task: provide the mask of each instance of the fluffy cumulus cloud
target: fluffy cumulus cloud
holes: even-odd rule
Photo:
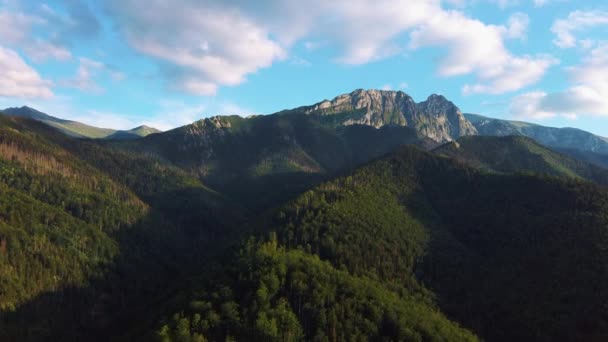
[[[581,115],[608,116],[608,42],[604,42],[590,52],[588,57],[579,65],[567,68],[570,78],[571,86],[564,91],[555,93],[535,92],[524,94],[515,98],[512,103],[510,110],[513,115],[531,118],[544,118],[553,117],[558,115],[571,118]]]
[[[514,39],[525,39],[527,34],[528,27],[530,22],[529,16],[524,13],[515,13],[509,17],[507,25],[503,32],[505,32],[506,37]]]
[[[173,87],[192,94],[213,95],[220,86],[231,86],[243,83],[249,75],[278,61],[289,60],[289,52],[295,43],[300,42],[311,48],[333,47],[337,52],[335,62],[356,66],[428,46],[447,47],[446,57],[439,67],[439,74],[446,76],[474,74],[480,83],[464,87],[465,93],[501,93],[516,90],[536,82],[555,61],[545,56],[514,56],[504,46],[504,39],[525,39],[529,20],[526,14],[519,13],[510,17],[506,25],[493,26],[471,18],[461,12],[444,9],[440,0],[311,0],[304,2],[297,0],[262,0],[253,2],[242,0],[214,1],[175,0],[170,2],[139,0],[111,0],[107,3],[108,9],[130,46],[140,52],[157,60],[163,73]],[[411,43],[408,47],[404,39],[411,35]]]
[[[0,96],[8,97],[27,98],[48,98],[54,96],[50,88],[52,82],[42,79],[37,72],[24,61],[18,53],[10,49],[0,46],[0,73]]]
[[[476,76],[478,83],[463,86],[463,93],[468,94],[486,93],[497,94],[514,91],[535,83],[545,74],[548,68],[558,61],[548,56],[515,56],[508,51],[504,44],[504,38],[510,38],[521,37],[527,26],[527,16],[523,14],[517,14],[511,17],[507,26],[499,26],[487,25],[477,20],[469,18],[457,11],[447,11],[438,14],[411,34],[411,47],[415,49],[424,46],[441,46],[447,48],[447,55],[439,62],[439,74],[445,76],[453,76],[471,74]]]
[[[51,59],[63,61],[71,59],[72,55],[69,49],[76,41],[84,39],[92,39],[97,37],[101,30],[101,24],[86,2],[81,0],[65,0],[60,2],[62,11],[58,12],[44,3],[11,1],[0,1],[0,41],[4,44],[13,48],[22,50],[30,59],[36,62],[43,62]]]
[[[551,29],[556,36],[554,40],[554,44],[561,48],[572,48],[576,46],[578,41],[575,35],[575,33],[598,26],[604,25],[608,25],[608,11],[575,11],[570,13],[567,18],[559,19],[554,22]]]
[[[171,81],[174,87],[193,94],[214,95],[219,85],[236,85],[244,82],[244,77],[285,57],[286,53],[278,43],[271,39],[268,31],[237,10],[202,2],[181,0],[177,1],[155,1],[122,0],[109,2],[110,7],[129,44],[138,51],[160,61],[164,73]]]

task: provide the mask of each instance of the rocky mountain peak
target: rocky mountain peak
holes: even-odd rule
[[[473,135],[477,133],[474,127],[454,104],[441,95],[433,94],[425,101],[418,104],[407,94],[401,91],[393,91],[370,89],[371,90],[358,89],[348,94],[340,95],[331,100],[325,100],[309,107],[299,108],[308,114],[319,115],[334,115],[337,121],[343,125],[351,125],[356,124],[373,126],[377,128],[388,125],[408,126],[416,129],[424,135],[439,142],[450,141],[464,135]]]

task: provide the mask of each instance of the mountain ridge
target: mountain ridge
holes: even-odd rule
[[[424,135],[438,142],[444,142],[453,140],[461,136],[476,134],[476,130],[466,119],[458,107],[444,97],[436,94],[431,95],[424,101],[417,103],[407,94],[401,91],[375,90],[358,89],[350,93],[339,95],[331,100],[324,100],[311,106],[298,107],[293,111],[302,111],[308,114],[324,116],[345,113],[351,114],[335,120],[340,124],[345,125],[362,124],[377,128],[388,125],[407,126],[415,129]]]
[[[608,239],[607,222],[608,190],[594,168],[553,151],[526,137],[463,136],[441,147],[412,127],[389,124],[376,128],[368,124],[336,125],[319,115],[295,111],[249,118],[215,116],[166,132],[135,140],[76,139],[34,119],[0,116],[0,325],[0,340],[17,341],[64,340],[250,340],[254,341],[351,340],[475,341],[479,338],[491,341],[602,341],[607,332],[608,307],[601,305],[608,297]],[[429,101],[444,104],[445,100],[435,96]]]
[[[530,173],[591,181],[604,186],[608,185],[608,170],[591,162],[583,161],[568,154],[553,150],[528,137],[527,136],[474,136],[462,137],[457,140],[443,145],[431,151],[435,154],[448,157],[476,168],[492,172],[507,173]]]
[[[463,114],[476,128],[480,135],[502,136],[511,135],[522,135],[527,136],[546,146],[565,149],[575,149],[608,155],[608,138],[604,137],[576,128],[567,127],[563,128],[550,127],[521,121],[515,121],[492,118],[476,114],[468,114]]]
[[[58,118],[42,112],[27,106],[20,107],[11,107],[0,111],[0,112],[10,116],[14,116],[33,119],[44,123],[58,130],[67,135],[78,138],[105,139],[132,139],[160,132],[160,131],[154,128],[143,125],[129,130],[118,130],[106,128],[100,128],[75,121]],[[146,127],[146,129],[141,128]]]

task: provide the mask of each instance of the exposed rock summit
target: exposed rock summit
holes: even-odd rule
[[[312,106],[300,108],[308,114],[327,116],[334,115],[339,124],[344,125],[358,124],[372,126],[377,128],[388,125],[406,126],[414,128],[421,134],[439,142],[452,141],[462,136],[478,134],[476,128],[465,118],[460,110],[451,102],[441,95],[431,95],[425,102],[417,103],[408,95],[400,91],[366,90],[359,89],[351,93],[338,96],[332,100],[325,100]]]

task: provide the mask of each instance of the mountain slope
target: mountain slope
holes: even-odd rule
[[[222,277],[225,283],[216,282],[205,291],[198,291],[184,310],[164,320],[156,332],[156,337],[160,340],[172,341],[185,340],[203,340],[222,341],[226,340],[269,341],[385,341],[478,341],[474,335],[446,318],[433,304],[428,295],[404,289],[397,290],[389,289],[379,280],[354,276],[345,270],[339,270],[315,256],[300,250],[289,250],[277,245],[276,239],[265,243],[249,243],[241,251],[228,277]]]
[[[498,136],[517,135],[521,135],[529,137],[546,146],[567,150],[571,149],[599,154],[608,155],[608,139],[593,134],[585,131],[573,128],[559,128],[547,127],[524,122],[503,120],[495,119],[473,114],[465,114],[465,116],[476,128],[480,135]]]
[[[522,136],[493,137],[489,136],[472,136],[470,137],[463,137],[454,142],[448,143],[436,148],[433,152],[468,164],[474,167],[486,170],[506,173],[525,172],[550,175],[559,177],[584,179],[608,186],[608,170],[590,163],[581,161],[567,155],[553,151],[529,138]]]
[[[320,116],[322,120],[341,125],[351,125],[356,124],[373,126],[377,128],[389,125],[406,126],[413,128],[420,134],[439,142],[449,141],[462,136],[476,134],[476,130],[455,105],[444,97],[439,95],[432,95],[425,101],[417,104],[411,97],[403,92],[359,89],[349,94],[341,95],[330,101],[326,100],[315,105],[296,109],[305,113]]]
[[[221,340],[245,336],[252,340],[344,339],[435,340],[459,341],[476,339],[471,334],[443,318],[447,316],[487,341],[602,341],[608,332],[608,309],[604,304],[608,299],[608,228],[608,191],[591,183],[534,176],[488,173],[409,146],[346,175],[314,188],[259,220],[256,237],[247,240],[239,251],[225,253],[221,266],[196,288],[175,314],[159,322],[156,336],[170,340],[183,336]]]
[[[18,305],[42,292],[69,286],[82,285],[91,277],[97,274],[112,261],[118,251],[116,243],[111,237],[111,233],[133,224],[147,213],[148,207],[128,189],[114,182],[107,176],[75,157],[52,141],[34,132],[19,120],[0,116],[0,207],[0,237],[2,248],[0,270],[3,280],[0,284],[0,310],[13,309]]]
[[[74,121],[60,119],[38,111],[26,106],[18,108],[9,108],[2,110],[3,113],[12,116],[33,119],[44,123],[55,128],[65,134],[73,137],[82,138],[90,138],[97,139],[101,138],[122,139],[132,139],[145,136],[150,134],[159,132],[158,130],[146,126],[142,126],[129,130],[125,131],[102,128],[95,127]]]
[[[212,252],[234,239],[234,228],[241,225],[241,210],[181,170],[163,161],[138,154],[131,154],[113,148],[111,141],[74,139],[41,122],[21,118],[0,116],[0,340],[16,341],[65,340],[132,340],[131,331],[145,330],[164,313],[167,298],[176,291],[194,271],[199,271]]]
[[[608,333],[608,313],[605,304],[608,294],[604,289],[608,282],[607,260],[608,222],[606,216],[608,193],[594,184],[518,175],[490,174],[411,148],[406,149],[363,167],[352,174],[315,188],[279,210],[274,218],[261,226],[274,228],[284,246],[314,253],[337,267],[359,275],[382,279],[385,284],[399,284],[409,289],[420,288],[421,284],[434,292],[443,311],[487,341],[601,341]]]
[[[197,175],[216,190],[256,207],[279,203],[283,200],[305,190],[308,186],[336,173],[351,169],[360,164],[387,153],[404,144],[415,144],[429,148],[435,144],[408,127],[390,126],[379,128],[357,125],[329,127],[309,115],[295,112],[245,118],[236,116],[207,118],[186,126],[160,134],[155,134],[138,141],[123,143],[124,148],[144,153],[156,155],[193,174]]]
[[[147,136],[151,134],[160,133],[161,131],[154,128],[147,126],[143,125],[129,130],[120,130],[113,133],[105,137],[105,139],[116,140],[129,140],[136,139]]]

